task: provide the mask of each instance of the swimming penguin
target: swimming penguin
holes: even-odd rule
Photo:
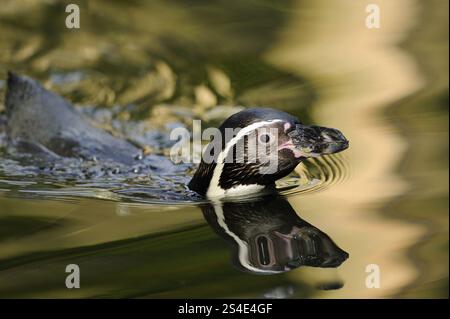
[[[249,194],[263,191],[274,187],[275,181],[291,173],[300,162],[310,157],[336,153],[344,150],[349,147],[349,142],[340,131],[336,129],[312,125],[304,125],[295,117],[285,112],[268,108],[250,108],[237,113],[226,119],[219,128],[221,138],[213,140],[206,148],[199,166],[188,187],[200,194],[211,198],[224,196]],[[235,134],[229,134],[230,130]]]
[[[190,190],[209,198],[256,193],[274,188],[275,181],[291,173],[298,164],[307,158],[339,152],[347,148],[349,143],[340,131],[330,128],[303,124],[296,118],[284,112],[268,108],[250,108],[235,114],[226,119],[219,128],[219,137],[210,142],[203,153],[202,160],[188,186]],[[154,173],[175,172],[177,166],[164,156],[150,155],[143,157],[139,148],[125,139],[117,137],[93,125],[68,102],[61,97],[45,89],[36,81],[28,77],[14,74],[10,72],[8,76],[5,102],[7,119],[6,130],[10,143],[26,151],[42,153],[47,161],[57,161],[66,158],[77,158],[87,161],[99,162],[104,167],[113,166],[114,170],[129,170],[135,172],[142,168],[144,172],[150,174]]]

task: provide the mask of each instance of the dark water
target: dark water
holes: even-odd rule
[[[62,95],[107,130],[114,130],[153,154],[166,155],[171,145],[167,135],[174,126],[190,127],[192,119],[201,119],[204,126],[216,126],[227,116],[246,106],[262,105],[284,110],[301,118],[305,122],[340,128],[350,140],[352,146],[342,154],[308,161],[278,185],[283,196],[262,204],[248,202],[217,205],[186,195],[185,185],[195,167],[187,165],[163,174],[106,174],[95,165],[83,177],[78,161],[67,161],[49,173],[7,153],[5,132],[0,132],[0,297],[258,297],[279,298],[448,297],[448,3],[444,1],[380,1],[381,29],[368,29],[364,26],[366,1],[216,1],[88,1],[79,1],[82,27],[77,30],[65,29],[65,1],[5,1],[0,8],[0,110],[3,110],[6,72],[11,70],[34,77],[50,89]],[[67,289],[65,267],[76,263],[81,269],[81,289]],[[378,265],[381,277],[380,288],[366,287],[367,265]]]

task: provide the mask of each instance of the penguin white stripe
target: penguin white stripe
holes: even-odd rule
[[[239,131],[237,135],[228,142],[218,156],[216,166],[214,170],[213,176],[210,182],[207,193],[207,197],[211,197],[224,196],[226,191],[220,187],[219,183],[221,174],[223,170],[224,164],[224,159],[228,153],[231,148],[244,136],[248,134],[258,128],[271,123],[283,121],[279,119],[273,119],[275,120],[263,121],[254,123],[246,127]]]

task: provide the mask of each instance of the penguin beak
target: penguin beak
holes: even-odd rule
[[[336,129],[311,125],[312,126],[298,124],[295,129],[288,133],[296,149],[302,153],[304,157],[311,157],[340,152],[348,148],[349,142],[341,132]]]
[[[349,147],[349,142],[343,134],[339,130],[331,128],[322,127],[318,127],[322,141],[321,145],[322,149],[321,154],[331,154],[343,151]]]

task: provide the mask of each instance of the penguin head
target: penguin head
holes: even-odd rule
[[[291,173],[298,164],[306,158],[335,153],[348,148],[348,141],[339,130],[324,127],[303,125],[296,117],[284,112],[268,108],[252,108],[236,113],[225,120],[219,128],[219,134],[212,139],[203,152],[202,161],[189,184],[189,188],[204,196],[211,197],[220,197],[239,194],[255,193],[274,186],[275,181]]]

